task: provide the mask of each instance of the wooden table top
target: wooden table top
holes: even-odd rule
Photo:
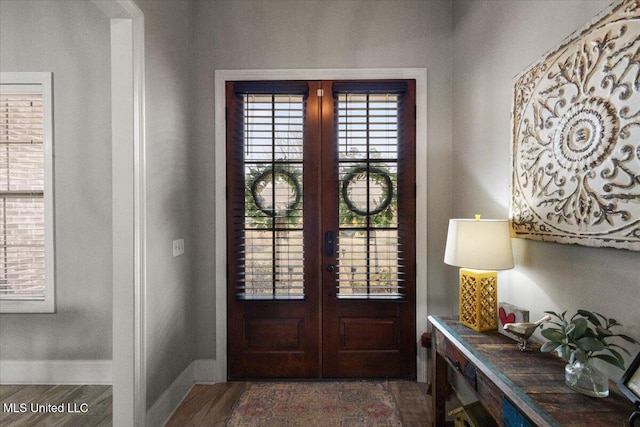
[[[627,426],[627,421],[634,410],[634,405],[619,393],[614,384],[610,382],[610,396],[605,398],[595,398],[578,393],[565,385],[564,378],[565,361],[551,354],[539,352],[539,345],[533,344],[531,351],[521,352],[517,347],[515,341],[501,334],[496,330],[484,332],[477,332],[458,323],[457,319],[432,317],[428,319],[451,341],[455,344],[476,367],[480,370],[535,423],[540,425],[585,426]]]

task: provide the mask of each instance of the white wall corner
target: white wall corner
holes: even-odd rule
[[[0,365],[0,385],[15,384],[98,384],[112,384],[112,360],[68,360],[50,361],[42,360],[36,361],[14,360],[1,360]]]
[[[213,359],[200,359],[192,361],[156,401],[146,413],[146,425],[150,427],[164,426],[190,391],[194,384],[199,383],[209,383],[226,382],[226,378],[219,380],[218,367],[218,362]]]

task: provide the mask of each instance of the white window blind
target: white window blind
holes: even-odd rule
[[[47,159],[51,152],[51,114],[50,73],[2,73],[0,89],[0,312],[53,312],[53,279],[48,277],[48,266],[52,257],[49,236],[52,220],[50,216],[50,196],[51,159]]]

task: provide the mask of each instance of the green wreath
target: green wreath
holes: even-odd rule
[[[301,190],[299,182],[295,174],[287,169],[279,167],[268,167],[254,179],[250,189],[253,200],[258,209],[266,215],[273,218],[277,217],[279,213],[275,210],[275,206],[271,209],[264,206],[263,198],[257,194],[260,184],[263,188],[269,182],[275,182],[276,177],[280,177],[292,187],[294,191],[294,196],[287,206],[284,211],[285,214],[280,216],[289,217],[299,204],[301,199]]]
[[[365,216],[370,216],[375,215],[385,210],[390,204],[393,198],[393,186],[391,178],[386,170],[378,167],[366,166],[356,166],[350,170],[348,174],[344,178],[342,184],[341,193],[344,201],[348,209],[358,215]],[[368,172],[369,176],[376,175],[381,178],[375,180],[379,182],[382,181],[387,190],[386,196],[379,205],[372,210],[363,210],[357,207],[350,198],[348,188],[350,183],[363,174],[366,174]]]

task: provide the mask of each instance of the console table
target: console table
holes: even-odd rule
[[[474,391],[478,399],[500,426],[580,426],[617,427],[628,426],[627,421],[634,408],[633,404],[623,397],[612,392],[608,398],[593,398],[573,391],[564,384],[564,369],[566,362],[553,355],[541,352],[534,346],[533,351],[521,352],[516,346],[516,342],[496,331],[478,332],[459,324],[456,319],[428,316],[433,328],[432,338],[433,348],[432,405],[435,427],[445,426],[445,407],[448,364],[457,370]]]

